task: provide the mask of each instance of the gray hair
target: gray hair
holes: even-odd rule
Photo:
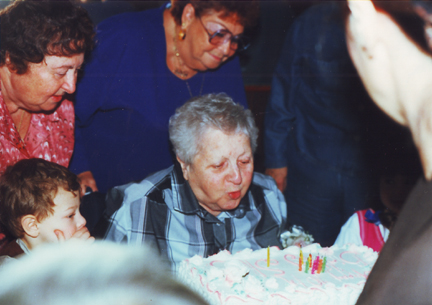
[[[160,259],[159,255],[147,247],[113,243],[105,241],[97,241],[92,244],[77,240],[71,240],[61,244],[44,244],[37,248],[29,254],[0,266],[0,304],[17,305],[119,305],[149,305],[153,304],[164,305],[208,305],[202,298],[185,286],[174,279],[174,275],[169,270],[169,265]]]
[[[227,134],[235,133],[236,134],[242,133],[249,137],[252,152],[255,152],[257,145],[258,131],[251,111],[236,103],[228,96],[223,92],[218,94],[209,94],[193,98],[177,109],[174,115],[170,118],[169,125],[169,131],[170,139],[175,153],[184,163],[191,164],[193,159],[201,149],[200,144],[203,136],[209,128],[220,130]]]

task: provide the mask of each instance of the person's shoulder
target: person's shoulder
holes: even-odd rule
[[[128,184],[125,190],[125,201],[131,202],[143,197],[155,196],[155,194],[160,194],[166,189],[171,187],[171,181],[173,166],[165,169],[149,175],[149,176],[139,182],[135,183]]]
[[[16,261],[18,259],[9,256],[7,255],[1,255],[0,258],[0,271],[6,266],[11,263]]]
[[[314,23],[319,23],[323,21],[332,22],[338,22],[340,17],[342,21],[342,8],[339,3],[331,2],[322,2],[311,6],[304,11],[296,20],[295,24],[305,23],[305,21],[310,21]]]
[[[262,173],[256,172],[254,172],[252,184],[256,186],[264,189],[269,191],[273,191],[278,188],[277,187],[276,183],[273,178],[269,176]]]
[[[120,33],[124,33],[128,36],[132,35],[136,33],[147,32],[148,35],[152,35],[151,28],[154,27],[162,26],[162,11],[160,7],[155,9],[150,9],[142,11],[121,13],[110,17],[106,19],[97,25],[97,30],[98,36],[106,32],[111,33],[115,32]]]

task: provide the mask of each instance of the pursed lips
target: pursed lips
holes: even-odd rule
[[[241,190],[237,190],[239,191],[229,192],[228,194],[231,199],[235,200],[239,198],[240,198],[241,194]]]

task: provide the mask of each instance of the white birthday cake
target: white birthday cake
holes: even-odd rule
[[[203,296],[211,305],[228,304],[267,304],[271,305],[290,304],[350,305],[355,303],[364,285],[368,275],[377,258],[377,253],[367,247],[360,247],[353,245],[347,245],[343,247],[334,246],[329,248],[323,248],[318,244],[313,244],[302,248],[291,246],[281,251],[276,247],[254,251],[247,249],[231,255],[228,251],[224,251],[205,259],[199,256],[195,256],[182,262],[178,270],[178,279]]]

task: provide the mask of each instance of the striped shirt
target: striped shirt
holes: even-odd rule
[[[255,173],[250,188],[236,209],[222,212],[217,216],[213,216],[200,206],[188,183],[183,177],[180,167],[176,165],[156,173],[137,183],[132,183],[114,188],[108,193],[106,217],[108,221],[105,239],[117,242],[125,242],[133,244],[150,244],[157,248],[161,254],[171,262],[174,271],[182,260],[197,255],[204,257],[215,254],[224,249],[234,253],[246,248],[257,249],[269,246],[277,246],[281,247],[280,236],[284,229],[287,216],[287,209],[283,194],[278,190],[273,178],[259,173]]]

